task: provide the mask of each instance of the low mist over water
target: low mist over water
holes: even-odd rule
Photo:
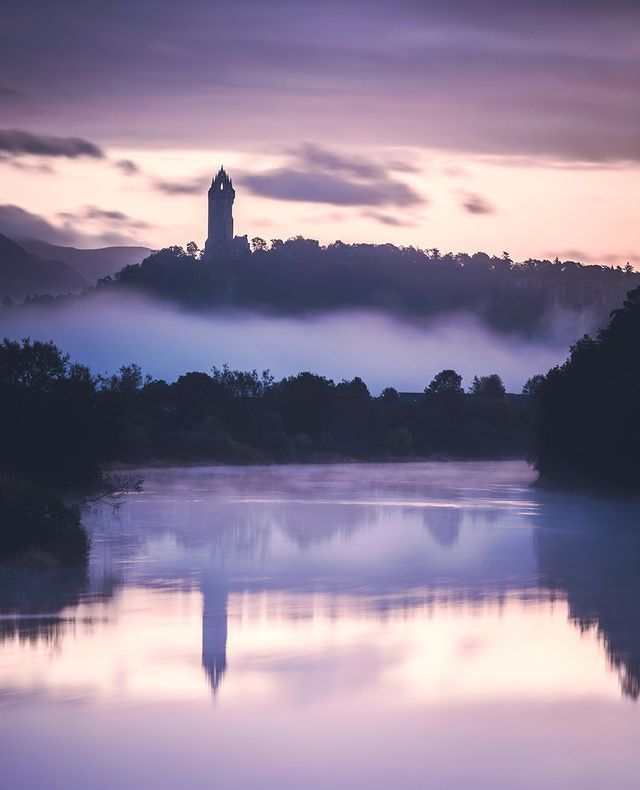
[[[340,312],[302,317],[269,316],[246,312],[189,313],[157,301],[120,293],[116,296],[105,294],[44,306],[21,307],[0,311],[0,336],[52,340],[76,360],[89,365],[94,372],[113,372],[123,364],[135,362],[153,376],[172,380],[190,370],[205,370],[224,364],[241,369],[269,369],[277,378],[308,370],[337,380],[361,376],[375,395],[388,385],[403,391],[421,391],[438,371],[452,367],[462,375],[467,386],[475,374],[500,373],[508,391],[519,392],[526,379],[565,360],[569,346],[589,328],[586,320],[564,315],[552,320],[545,340],[530,340],[502,335],[470,316],[453,314],[422,324],[407,322],[374,312]]]
[[[469,462],[146,469],[144,492],[127,497],[120,509],[104,507],[84,514],[93,541],[88,567],[82,572],[60,569],[41,576],[0,576],[0,740],[4,787],[79,790],[209,788],[343,790],[450,788],[636,790],[639,785],[637,735],[640,722],[639,536],[637,503],[616,503],[531,489],[534,473],[522,462]]]

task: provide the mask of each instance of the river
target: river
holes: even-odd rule
[[[639,505],[543,492],[531,487],[534,475],[524,462],[432,463],[304,466],[175,468],[144,471],[144,492],[126,496],[119,510],[104,506],[83,516],[93,538],[89,569],[0,577],[0,750],[4,788],[280,788],[638,788],[640,777],[637,749],[640,719],[640,511]]]

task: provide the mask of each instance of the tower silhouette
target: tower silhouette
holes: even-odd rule
[[[233,218],[232,209],[235,197],[235,191],[231,180],[222,166],[213,179],[208,194],[208,236],[205,246],[205,257],[211,257],[219,253],[230,252],[233,241]]]

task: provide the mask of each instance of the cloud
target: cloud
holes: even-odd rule
[[[640,263],[640,253],[627,252],[625,253],[608,253],[600,255],[588,253],[580,249],[572,248],[562,250],[557,252],[547,253],[547,257],[553,261],[556,257],[562,261],[573,261],[588,264],[615,266],[623,266],[628,262],[635,266]]]
[[[93,205],[87,205],[75,212],[58,212],[58,216],[68,221],[97,220],[103,220],[127,225],[129,228],[142,229],[153,227],[150,223],[143,221],[134,219],[121,211],[104,209]]]
[[[251,221],[251,225],[257,227],[261,227],[268,228],[277,227],[277,223],[275,223],[272,219],[268,218],[256,218]]]
[[[51,165],[46,162],[39,162],[35,163],[22,161],[9,155],[4,154],[0,154],[0,163],[5,164],[17,170],[24,172],[36,173],[42,175],[51,175],[55,174],[55,171]]]
[[[421,168],[418,167],[409,163],[398,160],[391,160],[387,165],[388,169],[394,171],[402,173],[413,174],[418,174],[422,172]]]
[[[467,176],[467,172],[462,168],[458,166],[448,166],[442,169],[443,175],[453,178],[459,178]]]
[[[368,180],[384,178],[387,170],[381,165],[373,162],[361,156],[344,156],[311,143],[307,143],[292,152],[293,158],[297,161],[300,167],[307,169],[316,169],[336,173],[342,173]]]
[[[483,215],[496,213],[494,207],[483,197],[475,193],[467,193],[462,200],[462,206],[468,213],[476,215]]]
[[[210,176],[203,176],[189,179],[182,181],[176,181],[156,180],[152,182],[153,189],[168,195],[203,195],[206,191],[210,181]]]
[[[287,152],[292,161],[301,169],[310,170],[321,170],[325,172],[339,173],[344,174],[365,180],[372,180],[385,178],[391,172],[414,174],[421,172],[419,168],[405,161],[396,159],[381,162],[359,154],[349,153],[340,153],[314,143],[307,142],[297,148],[291,149]]]
[[[84,217],[91,219],[108,219],[110,220],[130,222],[130,218],[122,212],[117,210],[109,210],[101,209],[95,206],[88,205],[84,209]]]
[[[571,261],[589,263],[596,263],[592,255],[580,249],[575,248],[571,248],[551,253],[547,253],[546,257],[550,260],[555,260],[556,258],[562,261]]]
[[[22,239],[36,239],[65,246],[93,247],[108,245],[123,245],[141,242],[135,231],[152,227],[147,223],[130,218],[121,212],[104,210],[94,206],[86,206],[76,212],[59,212],[58,216],[65,221],[62,226],[54,224],[43,217],[11,204],[0,205],[0,233],[18,241]]]
[[[369,181],[355,181],[338,175],[319,172],[307,172],[285,168],[281,168],[254,175],[243,175],[238,180],[254,195],[280,200],[320,203],[342,206],[371,206],[394,205],[404,207],[418,205],[424,200],[410,187],[406,184],[388,179]]]
[[[98,146],[84,139],[75,137],[60,137],[47,135],[35,134],[22,130],[0,129],[0,151],[13,156],[30,155],[38,156],[75,158],[82,157],[87,157],[100,159],[104,157],[104,153]]]
[[[68,230],[54,226],[49,221],[38,215],[12,204],[0,205],[0,233],[5,235],[15,240],[24,239],[38,239],[57,244],[65,245],[74,243],[74,237]]]
[[[373,220],[381,224],[394,227],[416,227],[417,223],[400,217],[380,212],[372,211],[362,211],[362,216]]]
[[[0,87],[0,101],[11,101],[22,98],[24,94],[19,90],[7,87]]]
[[[627,263],[631,263],[633,264],[640,261],[640,255],[632,253],[621,254],[619,253],[608,253],[601,256],[601,261],[605,264],[615,266],[625,265]]]
[[[317,224],[327,224],[325,223],[339,224],[349,219],[349,216],[347,212],[333,210],[331,211],[308,215],[302,218],[302,223]]]
[[[237,176],[237,181],[255,195],[278,200],[328,204],[336,206],[386,206],[409,207],[424,203],[424,198],[410,186],[394,177],[390,168],[359,155],[348,155],[308,143],[301,147],[288,152],[288,161],[281,167],[257,173],[242,173]]]
[[[57,0],[54,12],[47,0],[12,1],[5,5],[0,33],[0,71],[7,86],[22,85],[29,93],[16,107],[13,124],[36,113],[43,123],[59,124],[62,106],[65,121],[104,139],[128,139],[198,146],[210,145],[214,129],[217,147],[255,141],[258,128],[261,143],[285,139],[348,140],[360,143],[437,147],[481,153],[546,156],[575,161],[639,161],[640,56],[637,46],[640,6],[637,0],[560,0],[458,0],[449,4],[434,0],[380,0],[297,4],[295,15],[288,0],[257,1],[185,0],[179,4],[136,0],[78,4],[76,0]],[[216,59],[210,56],[212,29],[216,30]]]
[[[114,167],[118,169],[123,174],[128,176],[138,174],[140,170],[139,166],[131,160],[127,159],[122,159],[114,162]]]
[[[629,159],[620,160],[604,159],[587,161],[561,160],[538,156],[487,155],[477,157],[477,162],[484,163],[494,166],[499,165],[510,168],[545,169],[560,171],[579,171],[593,173],[601,171],[622,171],[627,170],[635,164]]]

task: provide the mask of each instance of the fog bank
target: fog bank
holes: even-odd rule
[[[89,365],[95,373],[113,372],[125,363],[136,362],[152,376],[171,380],[188,371],[203,370],[226,363],[237,369],[269,369],[278,378],[308,369],[337,380],[361,375],[374,395],[388,385],[403,391],[421,391],[439,370],[452,367],[461,374],[467,387],[474,376],[497,372],[502,376],[508,391],[519,392],[527,378],[565,360],[569,347],[585,330],[578,322],[561,320],[545,342],[506,337],[488,328],[473,317],[453,314],[421,325],[406,323],[386,315],[370,312],[344,312],[305,317],[279,317],[240,312],[218,313],[207,315],[184,312],[169,305],[132,295],[99,293],[89,297],[47,306],[31,306],[0,310],[0,336],[52,340],[71,355],[72,359]]]

